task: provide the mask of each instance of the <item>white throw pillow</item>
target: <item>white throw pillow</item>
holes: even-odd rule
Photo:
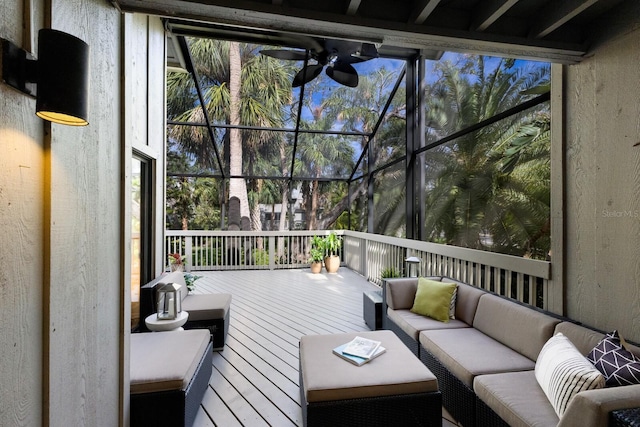
[[[558,416],[562,417],[571,399],[578,393],[585,390],[604,388],[605,380],[603,376],[577,349],[564,334],[559,333],[547,341],[539,354],[535,367],[535,375],[537,380],[553,407]]]

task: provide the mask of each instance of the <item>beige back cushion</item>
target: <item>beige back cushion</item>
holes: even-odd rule
[[[413,305],[418,283],[418,278],[395,278],[386,280],[386,300],[387,304],[390,308],[395,310],[404,309],[410,309]]]
[[[485,294],[480,298],[474,319],[473,326],[480,331],[516,351],[532,360],[536,360],[541,349],[548,339],[553,335],[555,326],[560,322],[559,320],[524,306],[492,294]]]
[[[555,333],[562,332],[575,345],[582,354],[586,356],[600,341],[605,335],[605,334],[571,322],[560,322],[555,329]],[[625,348],[626,348],[640,358],[640,347],[626,342]],[[621,335],[623,339],[625,337]]]
[[[571,322],[561,322],[556,326],[554,334],[561,333],[567,337],[571,342],[578,349],[580,353],[586,356],[600,341],[604,336],[604,334],[576,324]]]
[[[458,287],[456,302],[456,318],[472,326],[479,301],[482,295],[486,294],[486,292],[478,288],[464,284],[459,284]],[[444,277],[443,282],[449,282],[449,279],[445,278]]]

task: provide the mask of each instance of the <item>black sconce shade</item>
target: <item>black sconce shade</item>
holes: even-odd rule
[[[8,84],[28,94],[36,96],[36,114],[43,119],[57,123],[75,126],[83,126],[88,124],[89,57],[89,46],[78,38],[66,33],[51,29],[41,29],[38,35],[38,61],[29,59],[27,53],[7,40],[2,40],[2,78]],[[30,83],[35,81],[36,87]]]
[[[37,68],[37,91],[36,114],[46,120],[69,125],[79,126],[88,124],[89,54],[89,47],[85,42],[71,35],[51,29],[43,29],[39,31],[38,40],[39,56]]]

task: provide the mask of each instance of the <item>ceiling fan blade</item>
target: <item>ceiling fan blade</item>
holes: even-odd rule
[[[324,66],[320,64],[316,64],[314,65],[310,65],[302,69],[298,72],[294,78],[292,83],[292,87],[298,87],[312,80],[318,76],[321,72]]]
[[[272,50],[266,49],[259,52],[264,55],[272,57],[277,59],[288,60],[305,60],[307,56],[306,52],[298,50],[283,50],[285,49],[280,50],[276,49]]]
[[[357,72],[354,67],[347,63],[338,62],[333,66],[326,69],[326,74],[335,81],[343,85],[350,87],[358,87],[359,78]]]

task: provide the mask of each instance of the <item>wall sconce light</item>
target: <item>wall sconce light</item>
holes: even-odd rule
[[[51,29],[41,29],[38,34],[38,45],[39,59],[35,60],[25,51],[8,40],[2,39],[2,79],[9,85],[25,93],[36,97],[36,114],[43,119],[56,123],[74,126],[88,125],[89,47],[85,42],[69,34]]]

